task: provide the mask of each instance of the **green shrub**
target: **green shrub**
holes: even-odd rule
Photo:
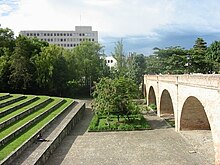
[[[149,107],[154,110],[157,110],[157,106],[154,104],[150,104]]]
[[[89,131],[94,131],[98,129],[99,120],[99,116],[95,114],[93,117],[91,122],[90,123],[89,127]]]

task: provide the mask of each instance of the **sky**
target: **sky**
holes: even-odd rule
[[[122,40],[125,54],[132,52],[141,53],[145,55],[149,55],[153,53],[153,47],[163,48],[171,46],[180,46],[188,49],[192,47],[198,37],[202,37],[206,41],[208,45],[216,40],[220,40],[220,9],[219,0],[132,0],[0,0],[0,23],[3,28],[8,27],[14,31],[16,36],[22,30],[75,30],[75,26],[92,26],[93,30],[98,31],[99,35],[99,41],[104,48],[107,55],[111,55],[114,51],[114,47],[118,41]]]

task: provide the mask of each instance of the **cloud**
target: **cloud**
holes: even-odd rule
[[[19,1],[17,0],[0,0],[0,16],[7,16],[12,12],[17,9]]]
[[[196,36],[211,36],[211,38],[215,40],[220,35],[212,35],[220,33],[220,6],[218,0],[209,0],[209,2],[202,0],[181,1],[177,0],[158,0],[154,1],[150,0],[82,0],[80,1],[72,0],[0,0],[0,22],[3,27],[8,27],[15,31],[15,34],[22,30],[74,30],[74,27],[80,25],[89,25],[99,32],[99,40],[106,48],[109,52],[113,51],[114,43],[123,38],[127,51],[134,51],[149,52],[150,49],[156,46],[160,47],[181,44],[185,47],[192,45]]]

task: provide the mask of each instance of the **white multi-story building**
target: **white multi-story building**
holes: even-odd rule
[[[58,31],[40,30],[33,30],[21,31],[20,34],[29,37],[36,37],[42,41],[46,41],[50,44],[54,44],[65,48],[72,48],[79,45],[81,41],[85,41],[86,40],[96,42],[98,42],[98,32],[96,31],[92,31],[92,27],[90,26],[76,26],[75,29],[75,31]]]

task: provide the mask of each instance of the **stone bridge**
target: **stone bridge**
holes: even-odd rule
[[[158,116],[162,116],[173,115],[175,122],[175,131],[190,130],[204,130],[211,129],[215,152],[215,159],[216,165],[220,165],[220,75],[200,75],[194,74],[192,75],[144,75],[144,90],[148,105],[153,104],[157,105],[157,112]]]

